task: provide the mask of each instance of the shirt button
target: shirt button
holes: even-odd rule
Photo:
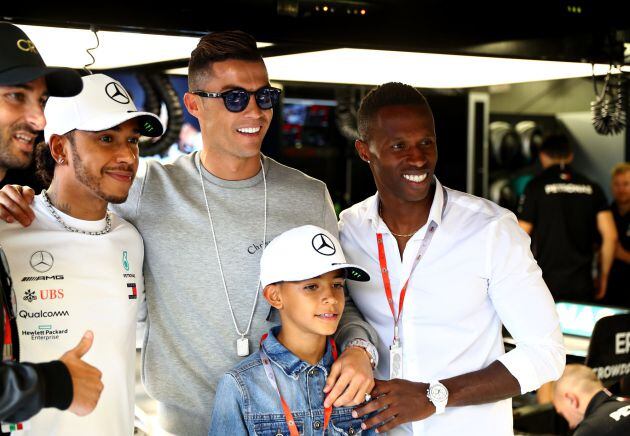
[[[309,376],[314,376],[316,374],[316,370],[315,369],[311,369],[308,373]]]
[[[320,429],[322,425],[320,421],[315,421],[313,425],[313,428],[317,430]]]
[[[275,436],[283,436],[283,434],[279,432],[278,433],[277,432]]]
[[[354,435],[356,433],[354,429],[355,428],[350,427],[352,428],[349,428],[348,433],[350,435]]]

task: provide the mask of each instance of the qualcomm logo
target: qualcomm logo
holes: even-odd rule
[[[44,311],[42,310],[34,312],[30,312],[25,310],[19,310],[18,315],[22,318],[39,318],[58,317],[62,317],[69,316],[69,310],[57,311]]]

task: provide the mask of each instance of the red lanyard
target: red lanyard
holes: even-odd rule
[[[290,436],[299,436],[299,432],[290,409],[280,392],[276,380],[275,375],[271,366],[270,361],[262,346],[262,342],[267,338],[268,334],[264,334],[261,339],[260,343],[261,347],[260,346],[261,359],[267,377],[270,383],[275,389],[280,399],[285,419],[290,431]],[[324,409],[324,420],[323,431],[328,427],[332,412],[332,406]],[[333,339],[329,337],[329,342],[332,350],[333,360],[336,360],[338,356],[336,345]]]
[[[394,320],[394,336],[393,341],[396,345],[399,341],[399,322],[402,315],[406,293],[409,281],[415,269],[426,252],[437,227],[437,225],[432,221],[428,228],[408,277],[403,286],[400,292],[398,315],[396,315],[393,299],[393,296],[389,276],[385,251],[383,241],[382,233],[376,233],[379,256],[379,260],[386,297]]]

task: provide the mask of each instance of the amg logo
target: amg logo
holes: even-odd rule
[[[50,276],[41,276],[23,277],[21,281],[24,282],[42,281],[49,280],[64,280],[64,276],[62,275],[54,275]]]

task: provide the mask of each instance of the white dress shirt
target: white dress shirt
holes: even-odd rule
[[[552,297],[542,278],[542,274],[530,251],[530,239],[519,227],[513,213],[486,200],[444,187],[435,178],[436,190],[427,223],[408,241],[401,259],[397,243],[378,213],[378,193],[342,212],[340,218],[340,240],[348,261],[366,268],[371,276],[370,282],[347,282],[352,298],[367,320],[378,331],[380,360],[375,378],[389,379],[389,348],[393,339],[393,317],[386,299],[379,262],[376,234],[382,232],[395,309],[397,314],[401,288],[408,277],[429,224],[433,221],[438,226],[426,252],[413,272],[408,287],[399,329],[403,352],[403,378],[417,383],[441,380],[485,368],[498,359],[519,382],[522,393],[534,390],[546,382],[559,378],[565,366],[565,354],[559,322]],[[396,433],[423,435],[504,435],[513,433],[511,399],[486,404],[461,407],[447,407],[445,412],[401,427]],[[505,353],[502,337],[503,324],[518,344],[512,351]]]

